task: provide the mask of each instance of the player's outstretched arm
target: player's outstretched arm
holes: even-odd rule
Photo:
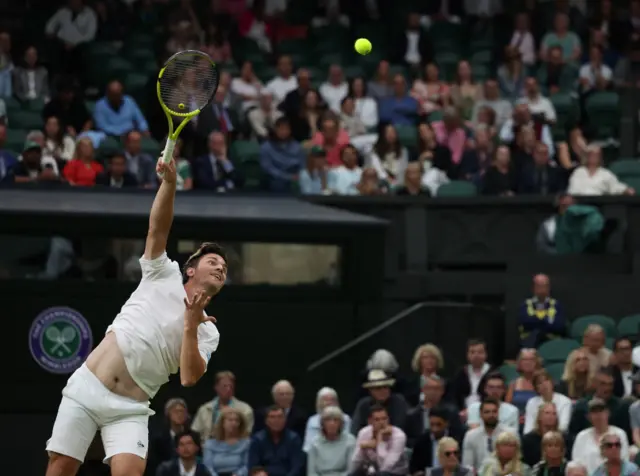
[[[198,327],[207,322],[215,322],[216,318],[204,315],[204,310],[212,298],[201,291],[195,293],[191,300],[185,299],[184,329],[180,357],[180,374],[181,384],[186,387],[193,386],[206,372],[207,364],[200,352],[198,345]]]
[[[147,235],[144,256],[146,260],[153,260],[165,252],[174,214],[174,203],[176,188],[176,167],[174,159],[166,165],[161,158],[156,167],[157,171],[163,178],[153,203],[150,214],[148,234]]]

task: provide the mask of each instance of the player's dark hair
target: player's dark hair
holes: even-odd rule
[[[174,439],[175,446],[178,447],[180,440],[184,437],[191,437],[195,445],[199,447],[200,448],[200,434],[191,430],[186,430],[181,432],[177,433]]]
[[[187,269],[196,267],[203,256],[210,254],[214,254],[219,255],[227,264],[228,262],[227,255],[223,247],[216,243],[210,242],[206,242],[201,244],[197,251],[192,254],[185,262],[182,269],[183,280],[183,284],[187,283],[189,279],[187,273]]]

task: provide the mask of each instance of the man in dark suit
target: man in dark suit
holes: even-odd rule
[[[280,380],[272,387],[272,395],[275,406],[284,410],[286,421],[286,428],[297,434],[300,438],[304,438],[307,418],[307,414],[304,411],[294,404],[295,391],[291,383],[285,380]],[[263,409],[256,415],[254,427],[254,435],[264,429],[268,421],[268,415],[273,406]]]
[[[291,120],[292,117],[298,117],[306,94],[310,90],[312,89],[310,71],[304,68],[300,68],[297,72],[298,87],[287,94],[278,108]]]
[[[219,85],[218,89],[212,103],[205,107],[201,112],[196,119],[196,133],[199,138],[199,143],[195,150],[196,153],[202,153],[205,149],[203,145],[212,131],[217,131],[223,133],[225,137],[233,138],[236,134],[238,125],[233,113],[224,103],[227,91],[224,85]]]
[[[126,158],[123,153],[116,153],[111,156],[108,162],[108,167],[107,171],[100,174],[96,177],[96,185],[100,185],[115,188],[124,188],[137,187],[138,183],[136,176],[127,170],[127,163]]]
[[[157,470],[156,476],[181,476],[185,475],[202,476],[210,476],[208,469],[201,463],[197,463],[197,456],[200,450],[200,439],[198,433],[191,431],[186,431],[176,435],[175,439],[178,457],[172,461],[168,461],[160,465]]]
[[[611,372],[613,376],[614,384],[613,395],[620,398],[632,396],[639,397],[636,391],[637,387],[633,382],[631,378],[639,369],[632,361],[632,356],[633,346],[629,337],[624,336],[616,339],[613,348],[614,353],[613,360],[615,362],[612,366]]]
[[[421,66],[433,60],[434,51],[432,42],[427,31],[420,26],[420,15],[417,13],[410,13],[408,17],[407,26],[405,30],[398,34],[394,41],[392,53],[394,58],[394,63],[405,64],[413,68],[416,72],[420,72]]]
[[[195,189],[203,189],[223,192],[235,189],[240,186],[237,173],[232,163],[228,157],[226,144],[224,135],[220,132],[213,131],[209,134],[208,145],[208,154],[196,158],[193,163],[193,177]]]
[[[536,144],[534,151],[534,163],[525,167],[520,178],[518,189],[519,193],[525,194],[546,195],[554,195],[560,192],[564,187],[559,168],[552,166],[549,160],[549,147],[545,144],[540,142]]]
[[[429,415],[429,428],[416,440],[410,461],[409,468],[409,473],[414,474],[418,472],[424,472],[426,468],[434,467],[434,457],[437,453],[437,446],[440,439],[447,436],[455,439],[460,446],[464,435],[464,431],[460,425],[450,425],[450,421],[458,418],[457,412],[453,413],[448,408],[441,406],[436,406],[431,409]]]

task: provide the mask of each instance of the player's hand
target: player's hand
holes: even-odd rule
[[[184,316],[186,327],[197,328],[198,325],[205,322],[209,322],[216,323],[216,318],[212,316],[207,316],[204,314],[204,310],[210,302],[212,296],[208,296],[203,292],[196,292],[191,300],[185,297],[184,301],[186,308]]]
[[[156,171],[159,177],[161,177],[163,181],[172,184],[176,183],[177,176],[175,160],[172,159],[168,164],[164,162],[163,158],[162,153],[157,163],[156,167]]]

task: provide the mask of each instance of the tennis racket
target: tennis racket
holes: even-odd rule
[[[163,162],[168,163],[172,160],[175,144],[180,133],[190,120],[199,114],[213,99],[219,84],[219,73],[215,62],[205,53],[195,50],[183,50],[170,57],[159,72],[157,83],[157,94],[159,102],[168,120],[168,136],[162,157]]]

